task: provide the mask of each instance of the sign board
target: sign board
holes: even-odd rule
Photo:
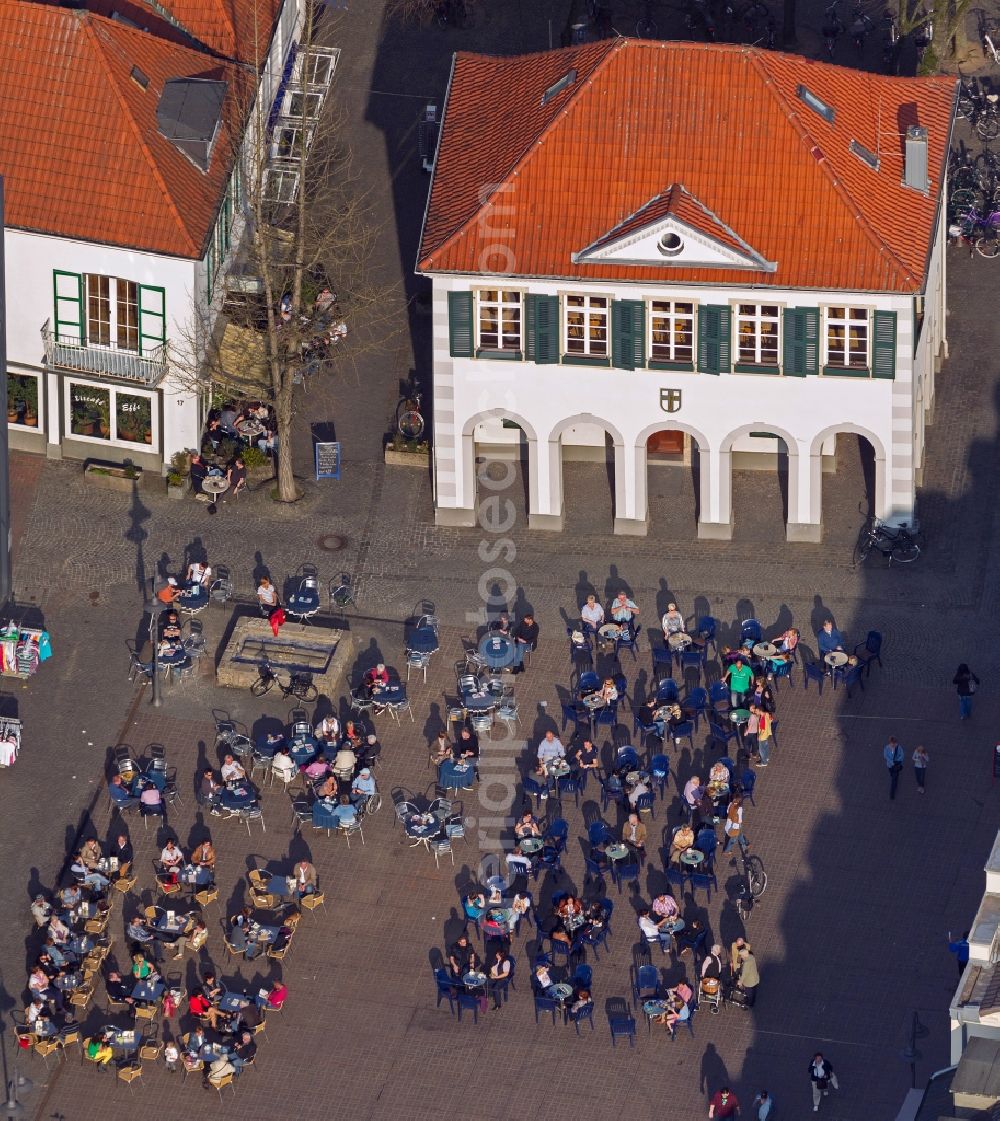
[[[339,480],[341,465],[341,447],[340,442],[315,442],[315,476],[316,480],[327,478]]]

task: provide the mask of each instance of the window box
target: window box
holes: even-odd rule
[[[141,481],[142,469],[134,466],[122,467],[92,463],[88,463],[85,467],[85,481],[105,489],[131,494],[136,485]]]
[[[647,364],[647,368],[651,370],[675,372],[694,372],[694,365],[690,362],[668,362],[651,360]]]
[[[522,351],[515,350],[476,349],[475,356],[477,359],[481,359],[507,361],[524,361],[524,355]]]
[[[570,365],[591,366],[605,368],[610,368],[611,364],[610,358],[590,357],[582,355],[572,354],[564,354],[561,360],[563,364]]]
[[[741,363],[737,363],[734,367],[734,372],[740,374],[752,374],[777,375],[781,372],[778,366],[772,365]]]
[[[870,378],[871,372],[869,367],[854,367],[832,366],[827,365],[823,367],[822,372],[824,376],[834,376],[849,377]]]

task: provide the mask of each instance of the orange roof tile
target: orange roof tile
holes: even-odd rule
[[[225,58],[260,64],[266,56],[275,22],[281,7],[281,0],[156,0],[155,4],[147,0],[137,0],[152,12],[162,11],[195,38]]]
[[[478,274],[495,267],[504,275],[633,281],[913,292],[922,287],[945,171],[957,82],[947,78],[905,79],[863,73],[791,55],[731,45],[620,40],[510,59],[460,54],[455,59],[418,261],[418,271]],[[773,271],[575,261],[573,255],[607,238],[655,202],[660,219],[667,187],[683,184],[687,198],[669,199],[706,233],[744,252],[748,246],[778,267]],[[910,123],[927,127],[930,191],[926,196],[902,186],[904,133]],[[832,124],[803,102],[796,93],[801,84],[835,110]],[[577,80],[543,107],[543,91],[573,67]],[[852,139],[881,158],[878,172],[849,150]]]
[[[6,225],[88,241],[118,245],[189,258],[203,256],[234,158],[231,122],[239,117],[235,103],[246,100],[254,87],[252,74],[186,47],[90,13],[15,0],[0,0],[0,55],[6,62],[0,85],[0,166],[5,176]],[[156,109],[166,81],[184,77],[220,80],[228,83],[223,118],[208,171],[203,173],[157,130]],[[130,76],[134,65],[150,80],[145,90]]]

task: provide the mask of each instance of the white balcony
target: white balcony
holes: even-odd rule
[[[148,388],[155,388],[166,374],[168,362],[168,344],[164,343],[146,355],[119,349],[114,346],[89,346],[85,341],[62,334],[57,341],[51,326],[51,320],[46,320],[41,331],[47,365],[98,377],[109,377],[138,383]]]

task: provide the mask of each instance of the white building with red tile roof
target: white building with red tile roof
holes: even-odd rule
[[[156,469],[180,449],[199,446],[208,397],[191,390],[192,347],[221,308],[225,277],[242,230],[244,128],[256,97],[273,124],[302,86],[295,62],[303,12],[301,0],[90,0],[72,9],[41,0],[0,0],[0,173],[4,178],[9,424],[11,446],[58,456],[132,461]]]
[[[560,529],[563,512],[562,463],[567,456],[604,458],[606,438],[614,447],[615,532],[647,533],[647,462],[699,455],[699,535],[726,539],[732,531],[731,473],[734,460],[755,467],[787,454],[789,540],[820,540],[822,531],[822,473],[839,433],[855,433],[869,440],[875,455],[875,513],[892,521],[912,519],[936,371],[945,354],[945,184],[956,84],[945,78],[908,79],[867,74],[796,56],[741,46],[620,39],[528,56],[494,57],[459,54],[454,60],[416,268],[433,281],[434,367],[434,476],[437,519],[444,524],[475,524],[477,449],[520,443],[528,465],[529,525]]]

